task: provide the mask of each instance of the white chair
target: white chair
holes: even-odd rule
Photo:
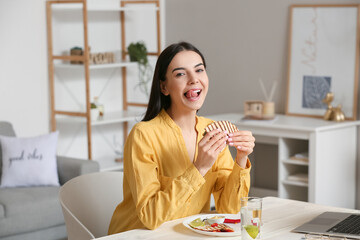
[[[89,240],[107,235],[109,224],[113,213],[116,207],[123,199],[123,172],[98,172],[80,176],[72,179],[64,184],[60,189],[59,196],[68,235],[68,240]]]

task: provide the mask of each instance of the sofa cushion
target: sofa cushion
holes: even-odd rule
[[[0,189],[0,205],[3,205],[5,210],[5,216],[0,218],[0,237],[27,232],[64,224],[64,221],[60,204],[58,198],[59,187],[27,187],[25,188],[4,188]]]
[[[0,187],[38,186],[44,185],[53,186],[59,186],[59,180],[57,170],[56,152],[57,146],[58,132],[53,132],[53,133],[42,135],[36,137],[20,138],[14,137],[0,136],[0,141],[2,153],[2,164],[1,183]]]

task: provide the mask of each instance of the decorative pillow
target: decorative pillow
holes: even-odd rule
[[[56,152],[58,136],[58,132],[54,132],[49,134],[39,136],[31,138],[21,138],[0,136],[0,143],[2,151],[2,170],[0,187],[38,186],[44,185],[53,186],[59,186],[59,182],[57,170]]]

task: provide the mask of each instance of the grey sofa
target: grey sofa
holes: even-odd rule
[[[66,239],[67,237],[64,219],[58,197],[59,187],[29,187],[7,188],[0,188],[0,240],[49,240]],[[60,184],[62,185],[71,178],[88,173],[99,171],[99,164],[95,161],[86,161],[84,160],[57,156],[57,160],[59,179]],[[15,136],[14,130],[11,124],[7,122],[0,122],[0,135],[11,136]],[[0,165],[1,163],[1,147],[0,145]]]

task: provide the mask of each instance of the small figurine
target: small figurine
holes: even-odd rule
[[[322,102],[327,104],[328,106],[326,113],[325,111],[324,120],[326,120],[340,122],[344,121],[345,120],[345,116],[342,110],[341,109],[341,104],[334,108],[331,103],[332,102],[334,98],[334,94],[330,92],[328,93],[327,93],[325,97],[322,101]]]

